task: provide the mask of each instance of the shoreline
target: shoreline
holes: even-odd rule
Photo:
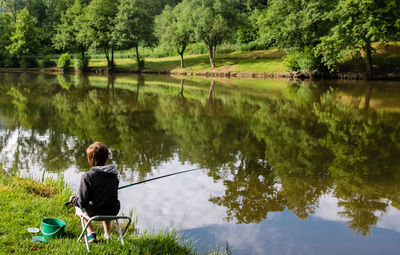
[[[125,73],[138,74],[151,74],[175,76],[195,76],[207,78],[218,77],[232,78],[267,79],[287,79],[310,80],[367,80],[365,73],[355,72],[347,72],[329,75],[327,76],[322,76],[318,74],[307,72],[281,72],[275,73],[261,72],[217,72],[210,71],[196,72],[183,72],[167,70],[164,71],[160,70],[150,70],[146,69],[142,70],[132,69],[117,68],[116,68],[111,72],[115,74]],[[39,73],[62,74],[67,73],[72,74],[76,73],[99,74],[110,74],[109,70],[100,68],[91,67],[86,72],[76,71],[72,69],[65,71],[58,68],[44,68],[38,67],[36,68],[0,68],[0,73]],[[393,81],[400,80],[400,72],[393,72],[389,73],[382,73],[376,74],[369,80],[389,80]]]
[[[3,231],[0,235],[0,254],[24,254],[35,252],[42,254],[59,254],[67,250],[72,254],[86,254],[86,249],[83,241],[75,243],[81,231],[79,219],[75,216],[73,207],[65,207],[64,203],[71,194],[70,186],[61,179],[47,179],[43,182],[33,180],[29,178],[22,178],[15,174],[9,173],[0,168],[0,198],[2,202],[2,210],[4,217],[0,217],[0,226]],[[136,230],[134,221],[124,236],[125,242],[124,246],[117,237],[107,242],[103,241],[90,245],[90,253],[95,254],[142,254],[147,251],[152,254],[162,252],[166,254],[198,254],[193,245],[193,241],[181,237],[179,232],[173,229],[168,231],[152,233]],[[32,236],[41,236],[41,233],[32,234],[27,231],[28,227],[40,228],[43,218],[57,218],[66,222],[65,233],[61,238],[50,239],[48,243],[32,242]],[[102,229],[101,224],[94,224],[95,231],[99,233]],[[116,226],[112,226],[113,235],[117,236]]]

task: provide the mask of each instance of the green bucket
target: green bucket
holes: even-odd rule
[[[49,239],[52,238],[59,238],[63,235],[66,224],[63,220],[58,219],[54,218],[47,218],[42,220],[41,231],[43,236]]]

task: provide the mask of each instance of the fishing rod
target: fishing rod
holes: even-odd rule
[[[195,169],[191,169],[178,172],[165,175],[153,178],[152,178],[145,180],[130,184],[119,187],[118,188],[118,189],[122,189],[136,185],[148,182],[159,179],[171,176],[185,173],[197,170],[203,169],[205,168],[193,168]]]
[[[145,180],[130,184],[119,187],[117,188],[120,189],[121,189],[129,187],[140,184],[148,182],[159,179],[171,176],[185,173],[197,170],[203,169],[205,168],[193,168],[195,169],[190,169],[178,172],[165,175],[153,178],[152,178]],[[66,202],[65,201],[64,205],[67,206],[73,203],[70,201]]]

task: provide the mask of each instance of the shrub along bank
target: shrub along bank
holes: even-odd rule
[[[2,213],[0,219],[0,254],[25,254],[29,253],[48,254],[86,254],[86,249],[83,241],[77,244],[76,241],[81,229],[80,223],[78,219],[74,214],[74,208],[67,208],[63,205],[68,199],[71,194],[70,188],[61,180],[48,180],[44,183],[36,182],[30,179],[10,175],[5,172],[0,170],[0,206]],[[125,245],[122,245],[117,237],[107,242],[104,241],[99,243],[90,245],[92,254],[197,254],[192,248],[189,241],[183,240],[178,233],[174,232],[152,234],[148,233],[139,233],[131,226],[125,236]],[[51,239],[49,243],[33,243],[31,240],[33,235],[27,231],[28,227],[38,227],[39,229],[42,219],[47,218],[58,218],[63,220],[67,223],[64,237],[59,239]],[[101,230],[101,223],[94,226]]]

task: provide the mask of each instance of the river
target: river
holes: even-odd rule
[[[199,167],[204,169],[162,179],[120,190],[119,195],[123,214],[134,214],[138,229],[152,231],[176,229],[193,241],[199,252],[216,247],[224,249],[227,243],[235,254],[398,254],[400,231],[400,82],[366,81],[298,81],[266,79],[205,79],[197,77],[185,77],[120,75],[106,76],[98,75],[2,74],[0,80],[0,162],[6,171],[19,171],[22,175],[41,180],[48,177],[63,178],[77,191],[81,174],[89,169],[85,154],[86,147],[94,141],[103,141],[111,151],[111,163],[116,164],[120,172],[120,185],[126,184],[162,175]]]

